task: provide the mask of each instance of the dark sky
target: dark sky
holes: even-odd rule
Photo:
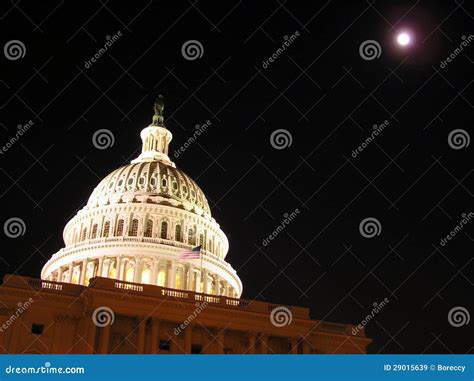
[[[244,286],[243,297],[310,307],[312,318],[357,324],[373,309],[373,302],[390,301],[367,326],[367,335],[375,340],[370,353],[466,353],[473,350],[468,326],[452,327],[447,316],[452,307],[463,307],[473,314],[472,291],[474,221],[467,224],[443,247],[439,241],[461,223],[463,213],[473,212],[472,144],[463,148],[448,139],[449,134],[467,137],[473,133],[473,41],[441,69],[441,64],[473,30],[472,14],[467,1],[409,1],[390,2],[342,1],[320,2],[85,2],[67,4],[58,1],[1,3],[2,47],[12,40],[20,40],[25,48],[24,58],[1,55],[1,114],[0,145],[5,145],[16,133],[18,124],[35,123],[20,139],[0,155],[1,227],[11,217],[21,218],[27,227],[24,235],[13,240],[0,231],[3,271],[38,277],[46,260],[62,246],[62,227],[84,204],[101,178],[138,155],[140,130],[151,122],[153,100],[162,93],[166,101],[166,125],[174,135],[170,148],[172,153],[193,134],[195,125],[210,120],[213,124],[174,162],[199,184],[208,197],[213,214],[230,240],[230,251],[226,259],[237,269]],[[110,149],[97,150],[92,143],[93,133],[102,128],[113,132],[115,143]],[[284,220],[284,214],[299,209],[299,215],[266,247],[261,242]],[[378,220],[382,230],[373,238],[364,238],[358,229],[362,220],[370,217]],[[189,40],[198,40],[202,46],[202,57],[190,60],[184,58],[181,47]],[[291,146],[275,150],[270,141],[271,134],[280,128],[291,136]],[[358,48],[369,39],[380,45],[380,56],[362,58]],[[358,155],[350,154],[386,119],[389,125]],[[409,30],[414,40],[407,48],[394,44],[397,32]],[[92,65],[85,65],[119,30],[122,35]],[[268,64],[264,64],[293,34],[292,42]]]

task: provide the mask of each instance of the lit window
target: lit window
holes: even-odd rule
[[[182,225],[176,225],[175,230],[175,239],[176,241],[180,241],[180,242],[182,241],[181,226]]]
[[[132,236],[137,236],[138,232],[138,223],[139,223],[138,219],[133,219],[132,222],[129,235]]]
[[[145,233],[144,236],[147,237],[152,237],[153,227],[153,221],[151,220],[147,220]]]
[[[96,238],[97,234],[98,225],[96,224],[94,224],[92,230],[91,237],[92,239]]]
[[[116,234],[114,235],[119,236],[123,235],[124,224],[124,220],[122,219],[120,219],[117,224]]]
[[[160,237],[163,239],[167,239],[167,235],[168,225],[166,221],[163,221],[161,225],[161,232]]]

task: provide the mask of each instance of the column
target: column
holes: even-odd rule
[[[151,280],[151,284],[153,285],[157,285],[157,278],[159,267],[159,260],[157,259],[153,259],[152,269]]]
[[[139,354],[143,354],[144,352],[145,336],[146,318],[142,317],[138,317],[138,330],[137,349],[137,353]]]
[[[195,285],[193,281],[194,270],[194,266],[191,264],[189,264],[187,278],[188,290],[193,291],[195,291]]]
[[[98,264],[98,268],[96,276],[101,277],[102,277],[103,269],[104,257],[99,257],[98,262],[99,262]]]
[[[141,268],[142,262],[141,258],[137,257],[136,257],[134,261],[134,280],[133,278],[134,283],[140,283],[141,279]]]
[[[290,337],[291,354],[297,354],[298,352],[298,340],[296,338],[292,337],[291,339]]]
[[[85,316],[87,316],[86,329],[86,338],[85,353],[94,353],[94,349],[96,333],[96,326],[92,318],[92,311],[91,311]]]
[[[192,341],[192,329],[193,329],[192,325],[189,325],[185,330],[185,347],[184,347],[186,355],[191,353]]]
[[[98,353],[103,354],[107,354],[109,350],[110,332],[110,324],[105,325],[102,329],[101,327],[100,334],[99,349]]]
[[[268,352],[268,335],[264,334],[261,334],[261,353],[263,354],[267,354]]]
[[[73,263],[70,263],[69,266],[67,281],[68,283],[72,283],[73,267]]]
[[[121,257],[123,256],[118,256],[116,262],[116,278],[121,281],[123,280],[123,273],[122,269],[124,261],[125,260]]]
[[[198,292],[202,292],[201,289],[201,272],[200,270],[196,272],[196,286],[195,291]]]
[[[157,318],[152,318],[151,340],[150,343],[150,353],[154,354],[157,353],[158,349],[159,335],[159,330],[160,322]]]
[[[58,269],[58,273],[57,282],[62,282],[63,270],[63,268],[61,267]]]
[[[206,271],[204,268],[203,272],[202,277],[203,275],[203,293],[208,294],[209,292],[209,282],[207,269]]]
[[[215,295],[220,295],[220,280],[221,280],[219,276],[216,273],[215,278],[215,286],[216,290],[215,291]]]
[[[188,283],[188,282],[189,264],[184,264],[183,269],[183,282],[182,280],[183,285],[182,289],[185,290],[189,290]]]
[[[87,270],[87,259],[84,259],[82,262],[80,277],[79,285],[84,285],[85,283],[85,278]]]
[[[170,288],[175,288],[176,280],[176,266],[174,262],[175,261],[171,261],[170,266],[168,272],[168,283],[167,287]]]
[[[247,353],[251,354],[255,354],[256,334],[257,333],[251,332],[250,332],[248,336],[249,344],[248,343]]]
[[[221,330],[220,330],[217,336],[217,343],[218,349],[217,353],[219,354],[223,354],[224,353],[225,341],[225,330],[223,329]]]

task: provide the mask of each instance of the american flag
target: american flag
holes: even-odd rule
[[[201,250],[201,246],[196,246],[198,247],[195,247],[191,250],[186,250],[179,254],[179,258],[180,260],[185,259],[198,259],[200,258]]]

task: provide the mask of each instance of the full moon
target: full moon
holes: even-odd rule
[[[397,41],[399,45],[405,46],[409,44],[410,40],[410,36],[406,33],[400,33],[397,38]]]

